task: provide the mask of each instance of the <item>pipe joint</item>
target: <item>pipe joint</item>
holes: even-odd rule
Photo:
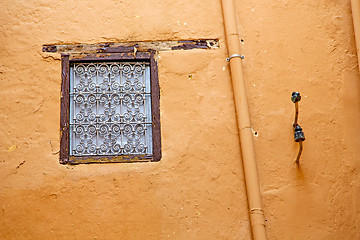
[[[249,213],[252,214],[257,214],[264,215],[264,213],[263,209],[259,208],[253,208],[251,209],[250,209]]]
[[[243,126],[245,127],[241,127],[240,130],[243,130],[248,128],[248,129],[252,130],[252,127],[250,126]]]

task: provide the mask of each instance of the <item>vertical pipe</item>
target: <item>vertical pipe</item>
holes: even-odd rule
[[[356,47],[358,59],[359,70],[360,72],[360,0],[351,0],[352,13],[353,17],[354,31],[355,33]]]
[[[246,185],[248,201],[252,234],[254,240],[267,240],[266,236],[265,221],[262,207],[260,189],[257,171],[255,155],[252,136],[246,91],[241,58],[235,57],[230,59],[230,66],[236,112],[238,128],[240,140]],[[229,56],[236,54],[240,54],[240,44],[235,13],[233,0],[222,0],[223,15],[227,42],[228,52]]]

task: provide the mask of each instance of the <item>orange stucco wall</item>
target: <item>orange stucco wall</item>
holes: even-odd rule
[[[220,1],[110,1],[58,1],[52,0],[12,1],[0,0],[0,31],[0,239],[251,239],[247,202],[228,63]],[[360,238],[360,181],[358,173],[360,158],[359,146],[360,134],[360,82],[349,0],[294,1],[249,0],[235,1],[240,33],[243,40],[244,69],[253,128],[258,134],[254,138],[264,208],[269,239],[305,239],[328,240]],[[101,164],[69,166],[58,164],[61,68],[59,54],[42,53],[42,44],[57,43],[87,43],[182,39],[219,38],[220,48],[212,50],[163,51],[158,54],[159,78],[161,93],[160,105],[161,111],[162,159],[159,163]],[[291,91],[300,91],[303,97],[300,103],[300,123],[306,136],[300,168],[293,163],[299,147],[293,141],[292,127],[294,107],[290,99]]]

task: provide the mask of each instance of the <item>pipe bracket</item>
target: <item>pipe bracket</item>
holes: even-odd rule
[[[244,59],[244,55],[237,54],[233,54],[228,58],[226,58],[226,62],[227,60],[228,62],[233,58],[238,57],[242,59]]]

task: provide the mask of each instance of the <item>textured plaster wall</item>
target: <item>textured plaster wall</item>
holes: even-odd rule
[[[226,61],[226,50],[220,1],[100,1],[20,1],[0,0],[0,31],[0,239],[251,239],[248,213],[229,71]],[[360,197],[358,172],[360,157],[358,147],[360,128],[360,82],[355,49],[350,7],[350,1],[323,0],[319,1],[273,1],[247,0],[235,2],[243,45],[244,63],[253,129],[259,134],[254,138],[269,239],[360,239],[360,207],[357,201]],[[41,53],[41,44],[58,43],[93,43],[114,41],[174,40],[200,38],[220,38],[220,49],[159,52],[158,62],[161,93],[162,161],[154,163],[112,164],[66,166],[58,164],[61,68],[58,54]],[[295,89],[304,95],[300,105],[300,122],[307,138],[300,169],[293,162],[298,149],[292,138],[293,105],[289,97]]]
[[[158,163],[113,164],[66,166],[58,164],[61,68],[58,54],[41,53],[42,44],[53,43],[93,43],[113,41],[175,40],[179,39],[224,38],[220,2],[214,1],[153,1],[52,1],[1,1],[0,28],[0,78],[1,119],[0,162],[0,239],[208,239],[250,239],[246,198],[229,73],[226,62],[226,50],[222,41],[222,48],[215,50],[172,51],[159,53],[159,79],[161,90],[162,160]]]
[[[258,132],[258,137],[254,138],[257,158],[269,239],[334,239],[345,239],[349,240],[360,239],[359,202],[360,197],[359,190],[360,181],[359,177],[360,157],[359,147],[360,135],[360,82],[353,30],[350,1],[323,0],[317,1],[296,1],[251,0],[237,2],[236,10],[240,24],[239,30],[244,41],[242,52],[245,56],[244,65],[248,90],[253,129]],[[299,146],[292,142],[292,131],[291,127],[294,117],[294,104],[290,101],[291,91],[300,91],[301,95],[299,123],[304,130],[306,138],[300,169],[293,163]]]

